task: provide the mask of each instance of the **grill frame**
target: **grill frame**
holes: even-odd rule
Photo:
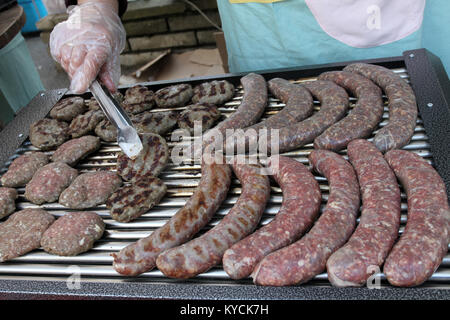
[[[236,281],[231,285],[227,282],[214,280],[214,284],[201,277],[183,281],[167,279],[131,278],[106,276],[100,279],[83,275],[81,289],[69,289],[66,282],[67,277],[59,277],[32,279],[28,276],[15,276],[0,280],[0,295],[29,297],[40,296],[69,296],[89,299],[101,297],[110,298],[190,299],[391,299],[434,299],[449,298],[448,284],[443,286],[433,283],[432,289],[428,283],[418,288],[393,288],[385,285],[381,290],[373,290],[366,288],[333,288],[324,280],[323,287],[319,284],[278,288],[272,287],[259,287],[250,285],[248,280]],[[378,64],[390,68],[405,68],[410,77],[411,84],[415,92],[420,113],[429,142],[434,165],[444,180],[448,196],[450,192],[450,170],[446,155],[450,153],[450,84],[439,58],[424,49],[405,51],[401,57],[365,60],[359,62]],[[0,134],[0,141],[6,141],[0,152],[0,163],[4,164],[28,136],[28,129],[31,123],[45,116],[57,101],[65,96],[67,89],[58,89],[39,93]],[[267,80],[276,77],[291,79],[314,77],[325,71],[340,70],[348,64],[356,61],[346,62],[260,72]],[[155,91],[167,85],[182,83],[196,84],[215,79],[225,79],[236,85],[246,72],[214,76],[177,80],[142,83]],[[426,105],[430,102],[434,103],[431,108]],[[91,97],[88,92],[84,98]],[[125,89],[130,86],[124,86],[119,89]]]

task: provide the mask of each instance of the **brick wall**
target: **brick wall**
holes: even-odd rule
[[[123,23],[127,33],[127,42],[125,50],[121,55],[121,64],[126,67],[142,64],[155,58],[170,47],[174,52],[203,47],[215,47],[215,41],[213,33],[219,31],[193,8],[188,4],[180,0],[136,0],[128,3],[128,8],[122,18]],[[45,17],[35,24],[41,32],[40,37],[45,43],[49,43],[50,32],[56,24],[67,19],[67,14],[58,14]],[[189,0],[198,7],[214,22],[220,26],[220,20],[216,0]]]

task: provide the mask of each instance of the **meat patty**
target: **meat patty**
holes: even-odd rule
[[[15,201],[18,197],[18,193],[16,189],[12,188],[4,187],[0,187],[0,219],[5,217],[14,212],[16,207],[15,206]]]
[[[15,258],[40,247],[40,241],[43,234],[54,221],[54,217],[52,215],[41,209],[24,209],[13,214],[3,223],[0,224],[0,262],[2,262]]]
[[[115,220],[121,222],[129,222],[139,217],[144,213],[160,202],[167,190],[167,188],[163,181],[155,177],[145,177],[130,185],[124,186],[113,193],[106,202],[106,206],[110,211],[111,217]]]
[[[101,108],[95,97],[93,97],[89,100],[88,105],[89,110],[101,110]],[[120,103],[122,103],[124,99],[124,97],[118,90],[117,92],[113,94],[113,97]]]
[[[2,186],[7,187],[19,187],[24,186],[30,181],[37,170],[48,163],[48,158],[46,154],[42,152],[33,152],[24,154],[13,160],[9,167],[7,172],[0,179]]]
[[[77,116],[85,112],[87,108],[84,102],[83,98],[77,96],[71,97],[60,100],[50,111],[50,116],[55,119],[69,122]]]
[[[117,129],[108,119],[103,119],[105,120],[100,121],[95,128],[95,132],[97,136],[98,136],[104,141],[110,142],[117,141],[118,130]]]
[[[140,135],[143,146],[143,150],[138,155],[135,159],[131,159],[121,152],[117,158],[117,172],[125,181],[135,181],[147,176],[158,176],[167,164],[169,156],[169,149],[165,139],[156,134],[148,133]]]
[[[98,137],[90,136],[85,136],[70,140],[61,145],[52,155],[52,161],[57,162],[62,162],[66,163],[71,166],[73,166],[88,155],[94,152],[100,148],[100,140]]]
[[[76,169],[72,168],[65,163],[59,162],[52,162],[38,169],[31,180],[26,186],[25,191],[25,198],[36,204],[41,204],[47,202],[52,202],[56,201],[63,190],[77,177],[78,173]]]
[[[177,114],[171,111],[169,112],[144,112],[131,116],[130,118],[132,122],[138,133],[155,133],[161,135],[163,135],[170,131],[177,123]]]
[[[201,122],[201,128],[203,132],[213,126],[214,123],[220,118],[221,114],[217,107],[211,104],[203,103],[196,104],[187,106],[187,109],[180,113],[178,119],[178,126],[182,129],[187,129],[192,135],[194,132],[194,122],[197,121]]]
[[[105,203],[109,196],[122,185],[122,181],[116,173],[108,171],[96,171],[94,172],[88,172],[80,175],[71,183],[69,187],[62,192],[59,198],[59,203],[67,207],[74,209],[81,209],[94,207],[97,205]]]
[[[87,251],[93,247],[95,241],[101,238],[105,229],[105,225],[101,217],[94,212],[85,211],[83,212],[70,212],[59,218],[45,231],[40,242],[42,247],[46,252],[62,256],[74,256]]]
[[[30,127],[29,134],[29,138],[33,146],[34,146],[42,150],[47,150],[51,149],[60,145],[64,142],[69,138],[69,126],[66,122],[54,119],[44,118],[33,123]]]
[[[175,107],[184,106],[191,98],[193,94],[193,90],[191,84],[179,84],[163,88],[159,90],[155,93],[155,100],[158,107],[163,108]]]
[[[99,122],[105,119],[105,114],[100,110],[91,110],[83,114],[78,116],[71,121],[69,128],[69,133],[73,138],[77,138],[88,134],[93,131]]]
[[[234,85],[229,82],[225,80],[212,80],[214,81],[202,83],[194,87],[193,91],[192,102],[197,103],[205,103],[217,105],[221,105],[231,99],[234,95]]]
[[[153,91],[152,91],[145,87],[141,85],[136,85],[126,90],[123,103],[123,107],[126,112],[130,114],[136,114],[152,108],[155,104]]]

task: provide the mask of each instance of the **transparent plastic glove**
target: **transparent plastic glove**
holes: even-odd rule
[[[120,65],[119,56],[125,45],[126,33],[119,17],[110,4],[98,2],[89,2],[81,5],[69,7],[69,19],[56,25],[50,36],[50,50],[53,58],[60,63],[71,79],[70,89],[75,93],[81,93],[86,91],[92,82],[97,76],[108,88],[112,92],[116,91],[120,76]]]

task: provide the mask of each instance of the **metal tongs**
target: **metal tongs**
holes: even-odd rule
[[[119,146],[130,159],[135,159],[143,148],[142,143],[131,121],[121,106],[112,95],[107,88],[102,85],[95,79],[90,86],[90,90],[95,98],[98,102],[102,110],[110,121],[118,130],[118,142]]]

